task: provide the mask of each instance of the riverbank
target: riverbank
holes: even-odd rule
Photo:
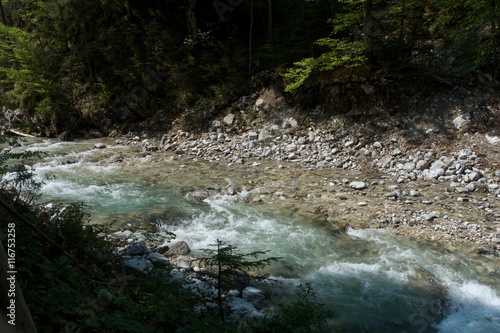
[[[459,110],[434,118],[422,116],[422,121],[415,121],[412,111],[403,116],[375,115],[355,120],[349,115],[337,116],[318,122],[297,115],[275,91],[264,90],[252,100],[246,100],[242,107],[253,112],[230,113],[212,122],[209,131],[195,134],[179,130],[157,136],[131,134],[115,137],[115,143],[135,146],[142,151],[142,156],[150,156],[154,164],[173,160],[186,161],[201,161],[252,172],[267,172],[279,178],[289,173],[312,176],[309,186],[301,184],[301,188],[282,190],[262,181],[248,188],[260,188],[259,192],[252,192],[245,201],[273,200],[303,204],[309,207],[312,218],[340,231],[349,226],[356,228],[372,227],[393,229],[396,234],[440,244],[450,249],[459,246],[468,246],[473,253],[499,255],[500,239],[500,212],[498,205],[500,198],[500,138],[491,127],[487,130],[475,122],[477,115]],[[350,171],[356,174],[355,178],[341,177],[337,171]],[[491,112],[491,119],[497,119],[499,112],[492,106],[484,105]],[[277,114],[277,109],[288,110]]]

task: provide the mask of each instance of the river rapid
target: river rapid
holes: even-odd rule
[[[236,246],[242,251],[269,250],[269,255],[283,257],[266,270],[280,284],[272,285],[270,292],[271,301],[278,304],[300,284],[311,283],[319,300],[335,313],[329,323],[334,332],[500,332],[500,270],[498,257],[474,255],[469,248],[417,241],[397,234],[390,228],[379,228],[380,222],[373,220],[386,204],[376,202],[391,181],[380,176],[335,169],[308,171],[291,163],[268,161],[229,166],[222,162],[209,162],[179,157],[172,153],[145,154],[137,147],[121,145],[101,139],[107,146],[102,149],[94,149],[95,140],[61,142],[37,139],[20,148],[47,152],[47,156],[35,164],[36,174],[41,178],[53,175],[43,187],[40,202],[84,202],[87,206],[93,222],[110,224],[116,229],[162,230],[174,233],[177,240],[185,240],[196,255],[219,239]],[[361,179],[374,187],[370,194],[348,189],[341,184]],[[415,184],[431,198],[441,193],[439,185]],[[321,214],[326,210],[336,209],[337,214]]]

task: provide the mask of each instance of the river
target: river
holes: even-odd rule
[[[330,322],[332,330],[344,332],[438,332],[444,333],[471,332],[500,332],[500,274],[497,257],[472,256],[466,251],[449,251],[435,244],[412,241],[393,234],[389,229],[373,229],[334,228],[318,220],[311,207],[321,205],[321,195],[307,198],[308,188],[314,187],[320,176],[357,179],[360,174],[338,170],[330,170],[320,175],[284,163],[259,161],[259,166],[228,166],[223,163],[211,163],[158,154],[145,155],[136,147],[116,145],[106,140],[106,149],[92,149],[97,140],[66,142],[36,140],[23,148],[48,152],[46,157],[34,166],[40,179],[53,174],[43,187],[41,201],[83,202],[87,205],[93,223],[110,223],[116,228],[149,227],[174,233],[177,240],[186,240],[196,255],[219,239],[238,247],[241,251],[270,250],[269,255],[283,258],[268,268],[268,273],[281,283],[275,286],[271,295],[272,301],[280,303],[294,286],[310,282],[319,300],[335,313]],[[338,220],[356,225],[356,215],[338,215]],[[194,199],[193,192],[202,189],[210,195],[203,201]],[[226,194],[226,188],[236,189],[236,194]]]

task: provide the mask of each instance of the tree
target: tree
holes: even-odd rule
[[[270,251],[257,251],[246,253],[242,253],[234,246],[226,243],[218,239],[216,244],[212,244],[209,246],[215,246],[215,249],[203,249],[208,256],[201,259],[201,262],[209,268],[213,269],[217,281],[218,303],[221,322],[225,322],[222,298],[223,291],[228,290],[235,286],[235,282],[237,278],[244,278],[261,280],[265,278],[260,275],[254,275],[249,272],[252,270],[261,269],[268,265],[272,262],[281,259],[280,257],[272,257],[261,259],[258,258]]]

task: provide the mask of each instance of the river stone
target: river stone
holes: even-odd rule
[[[254,287],[249,286],[245,288],[244,288],[242,292],[242,298],[247,301],[251,302],[252,304],[257,305],[266,298],[262,290],[258,289]]]
[[[362,190],[366,188],[366,184],[364,182],[354,181],[349,184],[349,188],[350,187],[357,190]]]
[[[422,174],[424,178],[425,179],[429,180],[436,179],[439,177],[444,175],[445,174],[445,170],[441,168],[436,168],[438,169],[426,169]]]
[[[147,257],[147,259],[153,263],[159,266],[168,266],[170,263],[170,261],[163,255],[159,253],[151,252]]]
[[[249,132],[247,137],[249,141],[256,140],[258,139],[258,135],[257,133],[252,131],[253,132]]]
[[[139,257],[135,257],[123,258],[121,264],[125,272],[136,275],[141,276],[146,276],[150,270],[154,268],[154,266],[152,262],[148,260],[138,256]]]
[[[259,134],[258,137],[258,141],[264,142],[267,143],[271,142],[272,140],[271,134],[265,129],[262,129]]]
[[[198,190],[192,193],[192,197],[197,200],[202,201],[209,197],[209,192],[205,190]]]
[[[96,143],[95,145],[94,143],[94,148],[98,149],[102,149],[106,148],[106,145],[103,143]]]
[[[481,177],[481,176],[478,172],[474,172],[474,171],[468,174],[468,179],[471,181],[476,181],[480,179]]]
[[[163,254],[168,257],[175,257],[184,255],[188,255],[191,251],[188,245],[185,241],[180,241],[170,246],[169,250],[164,253]]]
[[[455,117],[452,122],[454,127],[459,130],[461,130],[468,126],[470,122],[470,115],[469,113],[465,113],[465,114]]]
[[[128,255],[143,255],[151,252],[151,249],[143,242],[135,242],[126,246],[124,250],[123,249],[123,254]]]
[[[234,297],[229,297],[226,301],[226,305],[231,309],[231,313],[227,319],[230,323],[235,323],[239,320],[244,317],[249,317],[260,318],[265,317],[263,313],[257,310],[253,304],[243,299]]]
[[[407,171],[411,171],[415,169],[416,168],[416,164],[413,162],[408,162],[404,164],[403,169],[403,170]]]
[[[231,113],[227,115],[223,118],[223,122],[228,125],[232,125],[234,121],[235,117],[235,115]]]
[[[420,171],[422,171],[429,167],[430,163],[428,160],[418,160],[416,164],[416,169]]]

